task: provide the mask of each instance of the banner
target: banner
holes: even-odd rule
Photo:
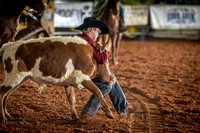
[[[93,4],[93,2],[60,2],[55,2],[55,13],[54,26],[58,28],[69,28],[76,27],[83,23],[84,18],[92,16]]]
[[[136,26],[147,25],[148,23],[148,6],[146,5],[123,5],[123,7],[125,16],[124,20],[125,18],[125,25],[128,26]]]
[[[176,5],[152,5],[151,4],[150,9],[151,27],[154,29],[200,29],[200,6],[191,5],[186,6]]]

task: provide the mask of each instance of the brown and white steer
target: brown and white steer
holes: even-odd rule
[[[105,101],[101,92],[97,86],[90,80],[94,78],[98,78],[101,82],[105,82],[112,85],[115,81],[114,77],[111,75],[107,64],[99,65],[93,57],[93,49],[91,45],[81,38],[76,36],[69,36],[67,37],[55,37],[36,39],[25,41],[19,41],[11,43],[7,43],[1,48],[0,52],[3,53],[3,63],[5,70],[5,79],[0,86],[0,121],[5,124],[6,120],[6,116],[10,116],[6,109],[6,98],[22,84],[29,79],[37,83],[41,87],[38,89],[43,89],[45,86],[45,84],[52,84],[65,86],[66,91],[69,102],[71,106],[72,114],[73,119],[78,119],[79,117],[76,111],[75,106],[75,98],[73,90],[71,86],[82,88],[86,88],[96,95],[101,103],[103,107],[105,113],[108,118],[114,118],[110,109]]]

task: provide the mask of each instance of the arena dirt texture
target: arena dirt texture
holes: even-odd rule
[[[11,116],[6,124],[0,124],[0,131],[21,132],[65,132],[102,133],[109,132],[114,133],[131,132],[152,132],[156,133],[163,132],[200,132],[200,49],[200,41],[157,39],[150,39],[152,40],[140,41],[122,41],[119,52],[119,63],[116,67],[110,64],[110,69],[116,76],[126,95],[128,103],[132,106],[136,105],[141,107],[138,111],[132,115],[126,118],[119,117],[108,96],[106,99],[114,114],[115,119],[108,119],[104,114],[101,106],[94,119],[86,120],[72,121],[70,114],[70,108],[66,96],[64,88],[60,86],[50,85],[40,94],[38,92],[38,86],[31,82],[27,82],[18,88],[15,92],[11,94],[7,101],[7,109]],[[86,89],[79,90],[75,88],[77,102],[76,103],[77,111],[80,113],[82,109],[92,94]],[[2,69],[1,67],[0,76],[0,81],[3,82]]]

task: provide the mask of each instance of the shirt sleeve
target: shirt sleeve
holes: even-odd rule
[[[107,61],[109,54],[110,54],[108,50],[104,49],[106,50],[102,53],[99,52],[99,49],[98,51],[95,47],[94,50],[93,55],[96,60],[99,64],[105,64]]]

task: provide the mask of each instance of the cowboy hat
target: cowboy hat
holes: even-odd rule
[[[101,34],[105,34],[109,32],[109,29],[107,25],[103,22],[99,20],[95,17],[88,17],[84,19],[84,23],[74,29],[78,30],[82,30],[90,27],[96,27],[100,29],[101,31],[100,35]]]

